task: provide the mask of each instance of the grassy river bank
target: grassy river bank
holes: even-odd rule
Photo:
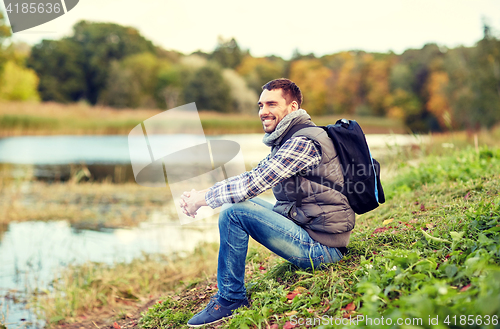
[[[231,319],[213,327],[220,328],[250,328],[337,327],[334,319],[378,319],[378,324],[357,321],[356,326],[380,327],[380,318],[391,319],[394,327],[405,327],[404,323],[424,327],[464,327],[467,321],[474,321],[473,327],[495,327],[500,308],[500,153],[497,137],[493,135],[479,135],[477,146],[465,133],[445,136],[433,136],[429,144],[397,149],[382,162],[389,174],[382,178],[388,201],[376,210],[357,218],[357,224],[349,246],[349,254],[340,262],[323,269],[301,270],[278,258],[256,244],[252,244],[248,256],[246,282],[252,305]],[[133,328],[183,328],[190,317],[204,306],[216,290],[216,272],[217,244],[204,244],[188,257],[145,255],[129,263],[102,264],[94,263],[68,267],[52,282],[50,291],[39,291],[31,300],[50,327],[71,328]],[[85,184],[75,184],[74,192],[84,194],[95,189],[94,204],[108,203],[114,187],[96,184],[93,189]],[[114,193],[131,191],[130,200],[135,196],[143,198],[143,202],[154,206],[157,195],[148,195],[134,188],[116,185]],[[37,182],[40,195],[57,190],[51,185]],[[437,318],[439,326],[430,321]],[[395,324],[400,318],[404,325]]]

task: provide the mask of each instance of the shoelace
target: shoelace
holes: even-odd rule
[[[209,302],[206,307],[207,309],[211,307],[211,306],[217,302],[217,295],[213,295],[215,296],[212,296]]]

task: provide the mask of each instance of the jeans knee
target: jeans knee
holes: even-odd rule
[[[224,227],[229,224],[229,222],[239,219],[237,213],[244,213],[248,211],[248,209],[244,209],[249,206],[249,202],[248,201],[244,201],[244,202],[237,203],[231,204],[233,203],[227,203],[222,205],[221,210],[219,216],[219,227]]]
[[[222,205],[221,210],[219,216],[219,228],[227,226],[231,220],[231,214],[233,209],[237,204],[226,203]]]

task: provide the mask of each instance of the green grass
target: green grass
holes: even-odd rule
[[[348,327],[441,328],[449,327],[460,328],[498,328],[500,309],[500,166],[500,149],[483,147],[449,151],[446,155],[425,157],[412,166],[403,161],[393,179],[384,186],[389,200],[375,211],[358,217],[356,227],[351,238],[348,255],[340,262],[329,265],[324,269],[302,270],[260,248],[254,248],[249,252],[247,270],[247,289],[251,297],[251,308],[240,310],[236,316],[216,327],[227,328],[286,328],[310,326],[323,328],[338,327],[341,320],[360,319],[349,323]],[[193,303],[193,295],[186,293],[176,298],[169,297],[143,314],[140,324],[144,328],[184,328],[187,319],[207,303]],[[391,321],[392,325],[380,326],[381,317]],[[211,293],[199,284],[197,292]],[[361,321],[360,315],[371,320]]]
[[[252,244],[247,257],[246,282],[252,307],[238,311],[238,315],[211,328],[291,328],[300,322],[314,328],[340,327],[334,323],[348,318],[392,319],[395,328],[415,328],[396,324],[398,318],[420,327],[431,328],[436,318],[440,324],[434,328],[465,327],[464,321],[489,321],[490,325],[474,325],[466,327],[494,327],[495,315],[500,314],[500,163],[500,149],[493,147],[471,147],[460,135],[450,137],[455,147],[449,148],[450,138],[432,136],[433,143],[401,150],[383,159],[383,163],[394,172],[390,179],[383,180],[388,201],[376,210],[358,217],[349,246],[349,252],[342,261],[320,269],[308,270],[300,269],[274,255],[261,246]],[[134,318],[142,328],[187,328],[186,321],[204,307],[216,290],[215,281],[217,246],[205,246],[183,260],[176,259],[174,268],[168,259],[160,256],[145,256],[132,262],[111,265],[89,264],[69,267],[55,280],[51,289],[36,296],[39,305],[50,326],[76,322],[84,315],[101,319],[103,310],[111,311],[114,317],[96,323],[109,326],[115,321],[127,321],[124,317],[146,301],[153,302],[159,295],[164,298]],[[51,185],[51,200],[60,202],[65,190],[97,204],[124,197],[110,184],[93,185],[77,184],[60,187]],[[143,207],[155,199],[130,186],[130,194]],[[381,327],[361,320],[347,327]],[[45,185],[39,185],[28,193],[45,194]],[[126,185],[119,185],[124,194]],[[14,195],[13,203],[19,198]]]
[[[151,299],[155,299],[167,291],[172,291],[181,284],[202,277],[215,272],[218,246],[214,244],[203,244],[196,249],[192,257],[182,259],[175,255],[166,256],[162,255],[145,255],[130,262],[122,262],[111,265],[91,262],[80,265],[72,265],[62,270],[50,285],[49,289],[36,292],[29,304],[39,312],[41,317],[46,319],[48,327],[73,323],[81,321],[83,314],[96,313],[107,313],[109,323],[124,317],[123,315],[132,312],[138,306]],[[113,314],[113,318],[109,319],[109,314]]]

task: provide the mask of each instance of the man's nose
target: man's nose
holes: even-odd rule
[[[259,117],[261,117],[265,116],[269,114],[269,110],[268,110],[267,106],[264,105],[260,108],[259,113]]]

